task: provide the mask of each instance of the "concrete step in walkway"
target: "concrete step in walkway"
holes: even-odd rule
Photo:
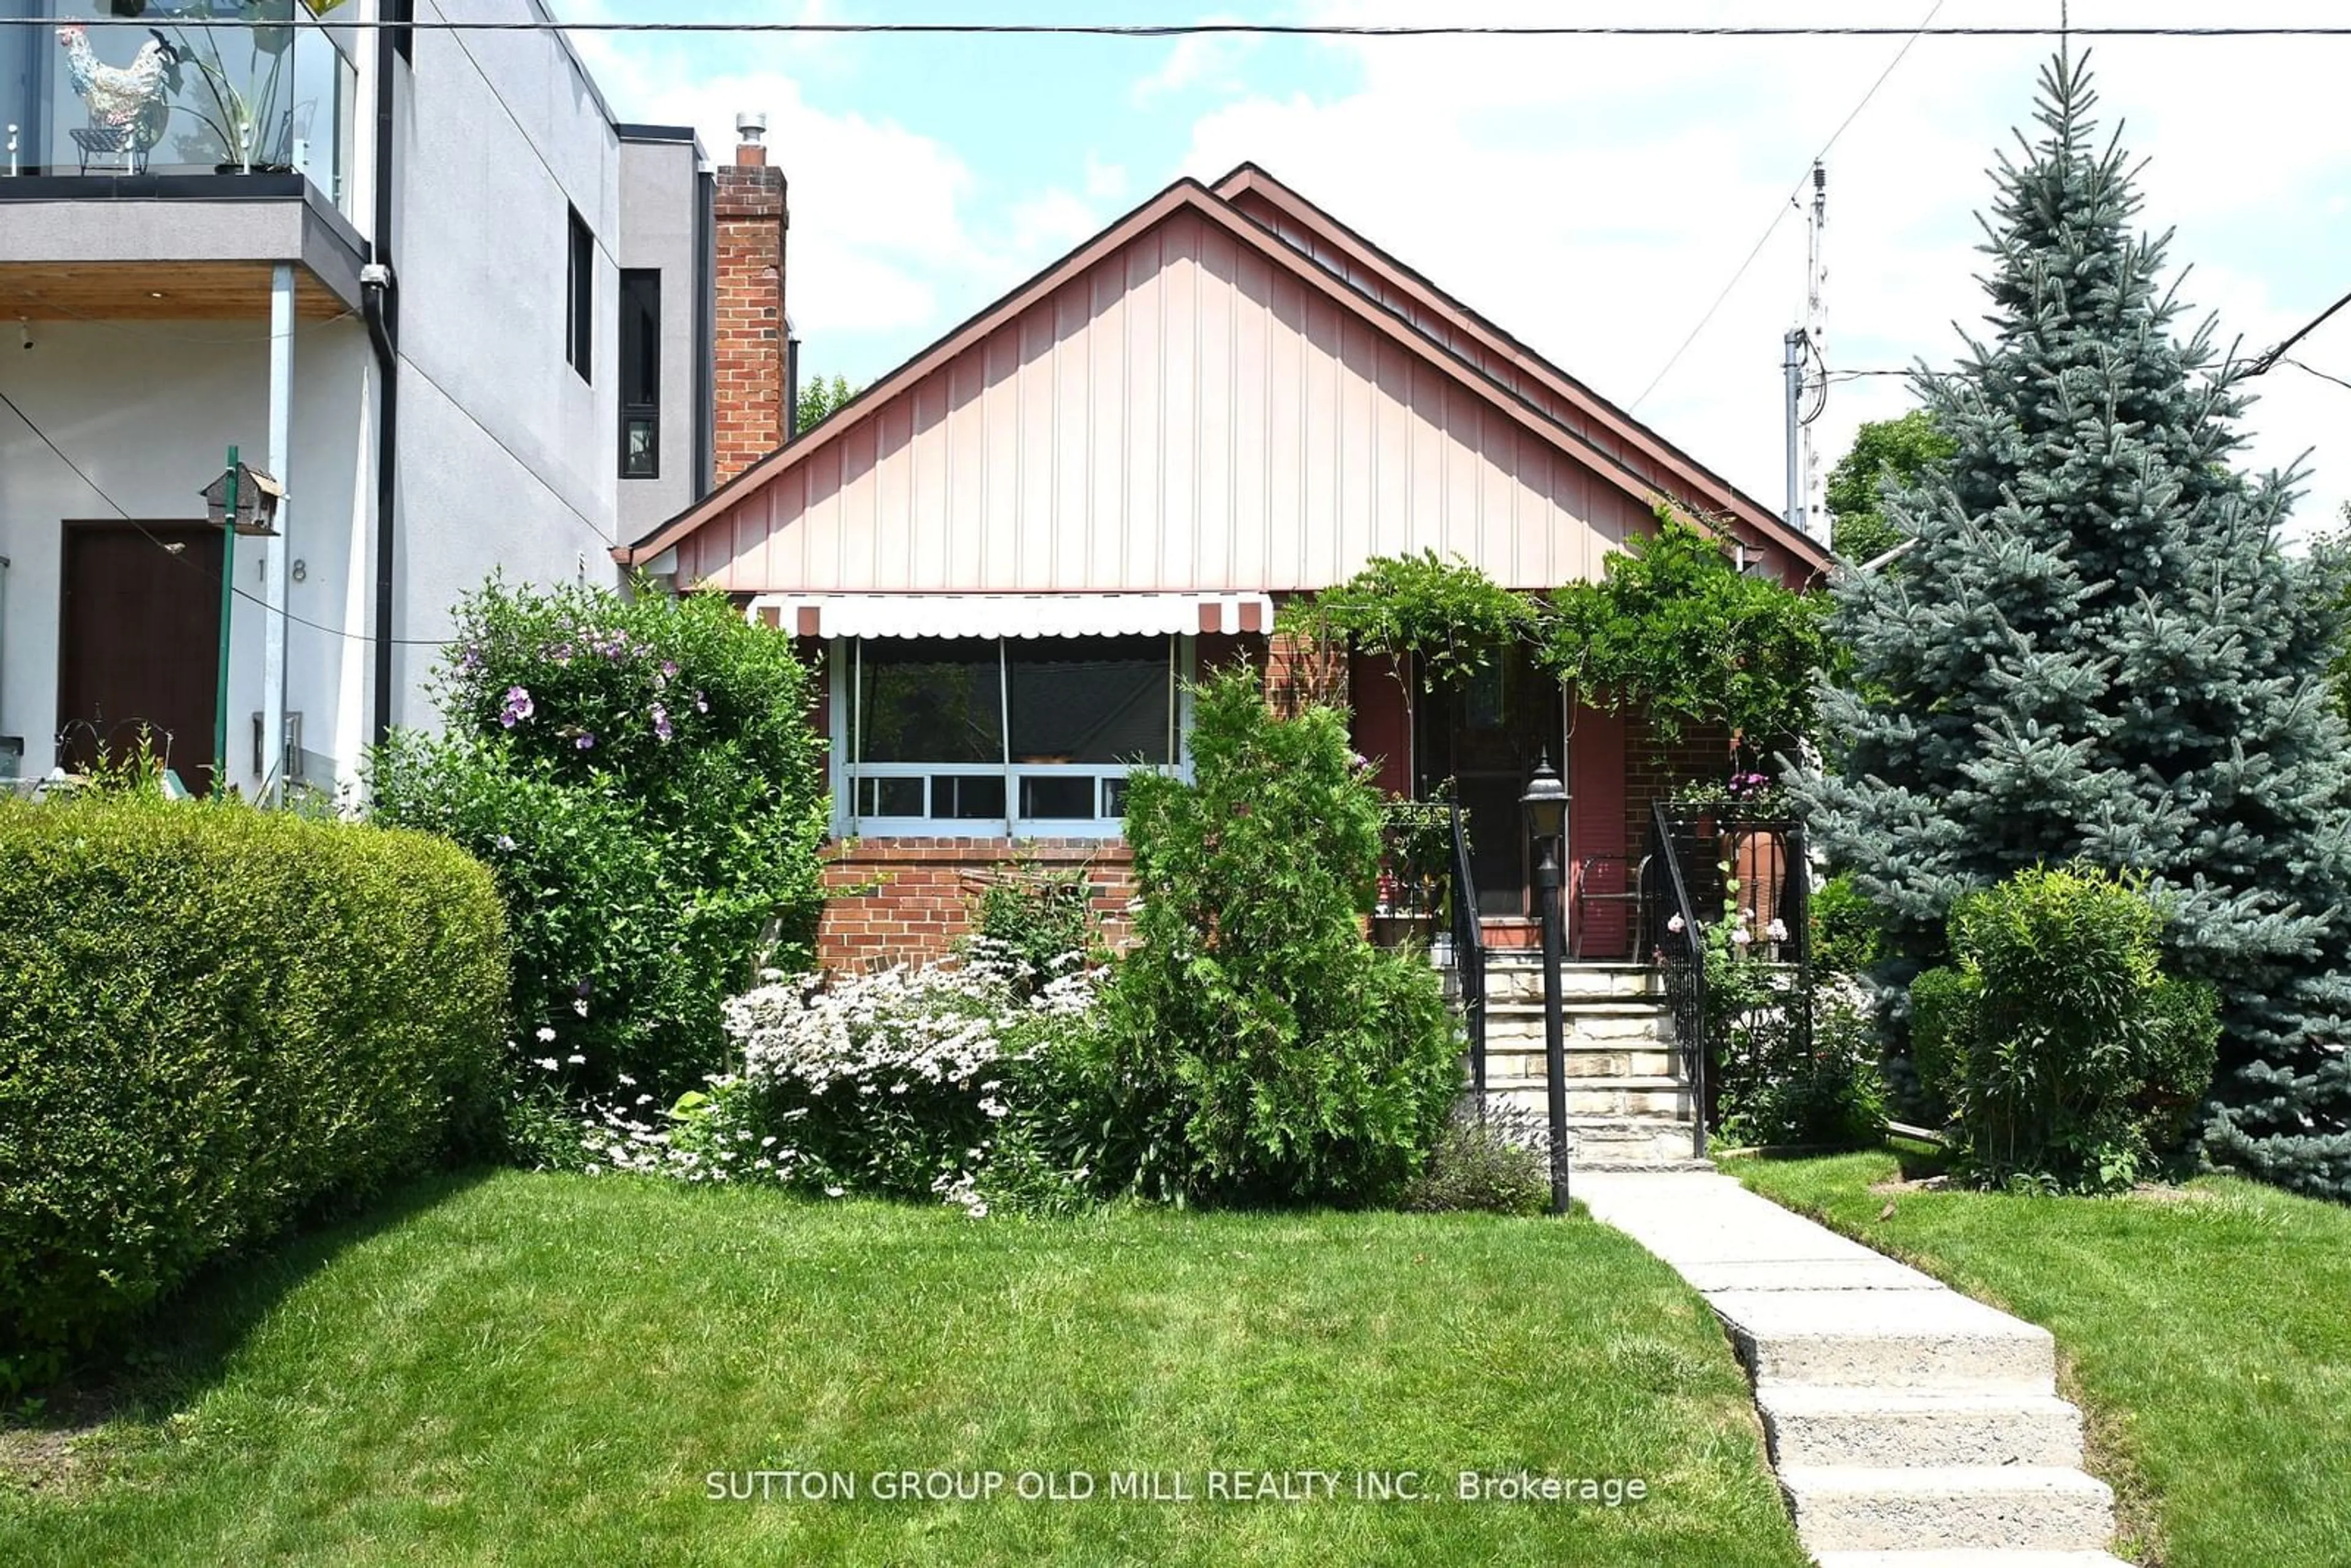
[[[1562,965],[1562,992],[1565,997],[1590,999],[1664,999],[1659,971],[1648,966],[1617,962],[1569,962]],[[1539,957],[1531,952],[1489,947],[1487,971],[1489,999],[1495,1004],[1531,1003],[1540,1005],[1542,999],[1542,969]]]
[[[1595,1217],[1624,1230],[1685,1276],[1712,1304],[1751,1375],[1771,1455],[1802,1542],[1825,1568],[2121,1568],[2104,1550],[2114,1529],[2110,1490],[2081,1469],[2080,1413],[2054,1395],[2054,1343],[2046,1331],[1996,1311],[1708,1172],[1586,1172],[1574,1186]]]

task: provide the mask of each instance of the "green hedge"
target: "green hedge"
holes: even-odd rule
[[[69,1351],[89,1344],[213,1260],[270,1237],[316,1207],[357,1200],[455,1152],[490,1114],[504,1030],[507,953],[501,909],[486,871],[458,849],[430,836],[129,794],[60,803],[0,802],[0,1389],[57,1373]]]

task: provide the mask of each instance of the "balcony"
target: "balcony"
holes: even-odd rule
[[[354,34],[325,21],[345,0],[0,0],[0,314],[23,319],[266,317],[273,266],[298,264],[303,316],[313,319],[353,308],[365,245],[349,220],[358,81],[351,57]],[[212,20],[260,25],[212,28]]]
[[[151,176],[299,173],[342,210],[350,186],[351,127],[358,96],[350,31],[319,21],[313,8],[333,12],[339,0],[0,0],[0,119],[6,120],[6,170],[11,176]],[[218,28],[201,25],[214,20],[260,25]]]

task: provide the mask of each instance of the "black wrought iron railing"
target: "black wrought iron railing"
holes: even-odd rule
[[[1791,820],[1677,815],[1659,803],[1652,805],[1652,856],[1660,888],[1646,939],[1662,977],[1693,1099],[1695,1154],[1703,1158],[1707,1128],[1719,1123],[1720,1102],[1812,1053],[1808,862],[1803,824]],[[1708,955],[1719,944],[1721,962],[1741,967],[1709,978]],[[1738,983],[1724,988],[1713,984],[1725,977]]]
[[[1464,811],[1457,803],[1450,810],[1451,861],[1448,894],[1453,953],[1468,1043],[1473,1092],[1481,1116],[1485,1106],[1486,1065],[1487,965]]]
[[[1662,895],[1649,909],[1653,925],[1647,936],[1655,962],[1660,970],[1691,1094],[1694,1158],[1705,1158],[1708,1108],[1707,1069],[1711,1049],[1707,1020],[1705,925],[1694,892],[1689,861],[1697,847],[1695,832],[1681,834],[1661,803],[1652,803],[1651,865],[1658,870]]]

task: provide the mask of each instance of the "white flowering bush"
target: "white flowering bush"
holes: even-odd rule
[[[1100,976],[1073,953],[1051,967],[1057,973],[1032,989],[1029,966],[982,940],[964,960],[820,979],[779,977],[724,1005],[724,1026],[741,1067],[666,1107],[623,1078],[622,1097],[591,1106],[579,1134],[586,1169],[661,1175],[695,1183],[769,1182],[837,1198],[851,1192],[947,1202],[979,1218],[1008,1196],[1024,1207],[1066,1207],[1081,1201],[1088,1172],[1054,1158],[1056,1053],[1091,1030]]]

